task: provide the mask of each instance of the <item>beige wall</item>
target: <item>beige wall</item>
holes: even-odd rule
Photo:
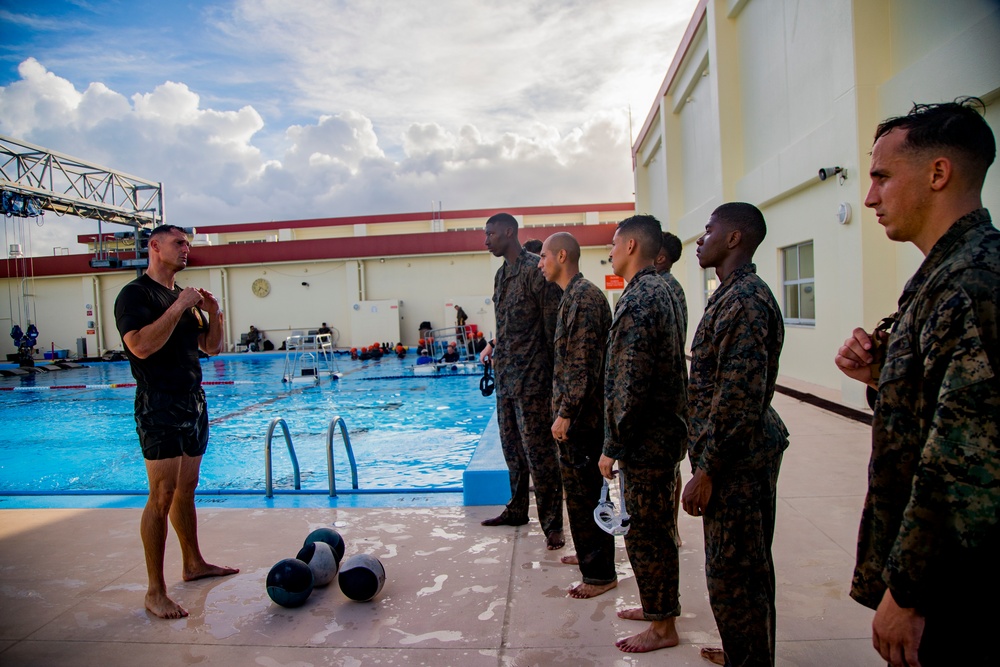
[[[692,333],[704,308],[703,274],[694,256],[695,244],[712,209],[725,200],[743,200],[759,205],[768,221],[768,236],[755,257],[760,275],[770,284],[779,302],[783,302],[781,248],[805,241],[814,241],[817,308],[815,326],[788,325],[781,373],[840,391],[846,403],[863,404],[861,387],[843,377],[831,364],[836,349],[854,326],[871,327],[894,310],[897,296],[923,258],[914,247],[891,243],[863,203],[867,192],[871,139],[879,120],[906,113],[914,100],[932,102],[973,94],[990,103],[1000,99],[1000,5],[989,0],[832,0],[821,3],[791,3],[778,0],[708,0],[705,18],[662,96],[650,113],[652,125],[636,146],[636,209],[653,213],[686,244],[674,271],[687,291]],[[984,190],[985,204],[996,215],[1000,208],[1000,168],[993,166]],[[819,167],[846,167],[847,179],[818,180]],[[852,207],[852,221],[842,226],[835,218],[841,203]],[[1000,105],[994,103],[985,116],[994,128],[1000,127]]]

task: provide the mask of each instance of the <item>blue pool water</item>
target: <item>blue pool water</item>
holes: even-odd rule
[[[345,355],[336,361],[345,375],[338,381],[324,376],[319,385],[281,382],[285,356],[277,354],[225,355],[202,361],[211,422],[210,446],[203,462],[199,493],[265,489],[264,442],[270,420],[282,416],[289,428],[300,467],[302,490],[327,490],[326,434],[332,418],[340,416],[346,421],[357,464],[360,490],[461,488],[462,474],[495,407],[495,399],[482,397],[478,389],[479,376],[473,370],[418,376],[411,374],[413,361],[388,358],[376,363],[351,362]],[[0,394],[0,493],[43,492],[146,491],[146,476],[133,418],[134,389],[100,386],[133,382],[127,362],[112,362],[19,378],[0,378]],[[293,471],[280,427],[272,439],[273,485],[277,492],[293,489]],[[337,491],[351,488],[350,466],[339,433],[333,438]],[[82,385],[86,388],[49,388]]]

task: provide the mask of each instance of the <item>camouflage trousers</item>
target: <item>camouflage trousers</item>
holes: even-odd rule
[[[594,519],[594,511],[600,499],[603,480],[598,465],[604,439],[603,430],[586,433],[571,433],[568,441],[559,443],[560,461],[569,524],[583,582],[592,585],[604,585],[614,582],[617,578],[615,567],[615,541],[613,536],[599,528]]]
[[[619,460],[619,467],[625,472],[625,496],[626,508],[631,517],[631,527],[625,538],[626,550],[636,578],[644,619],[652,621],[663,620],[680,614],[679,592],[679,560],[674,508],[675,488],[679,465],[663,468],[628,467]]]
[[[546,535],[563,529],[563,488],[556,444],[551,433],[550,396],[545,395],[532,398],[498,398],[497,415],[503,453],[509,472],[511,491],[511,498],[507,505],[507,511],[514,519],[527,518],[529,505],[529,476],[534,482],[536,503],[541,527]]]
[[[704,512],[704,526],[706,561],[706,575],[710,601],[726,656],[726,665],[734,667],[774,666],[775,660],[775,576],[771,548],[774,534],[776,503],[776,485],[781,459],[780,454],[770,463],[754,470],[740,470],[713,481],[712,497]]]

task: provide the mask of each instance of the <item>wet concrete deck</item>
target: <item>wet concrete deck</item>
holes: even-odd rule
[[[455,507],[227,509],[199,507],[202,549],[211,561],[241,567],[240,575],[188,583],[180,581],[179,549],[172,533],[167,544],[167,577],[170,593],[192,613],[187,619],[168,621],[152,618],[141,606],[146,583],[138,530],[140,509],[24,509],[0,511],[0,662],[4,665],[167,665],[218,664],[304,667],[310,665],[567,665],[709,665],[697,656],[700,646],[717,644],[718,636],[707,601],[700,520],[681,514],[681,646],[644,655],[623,654],[612,645],[616,639],[646,628],[644,623],[617,619],[615,610],[638,603],[635,582],[619,537],[620,587],[596,599],[576,600],[566,597],[565,589],[580,579],[576,568],[559,564],[559,557],[573,550],[547,551],[536,519],[524,527],[483,528],[479,521],[496,513],[497,507]],[[793,435],[779,481],[778,519],[774,549],[777,573],[778,665],[818,667],[884,665],[870,646],[871,613],[847,597],[869,453],[869,427],[779,394],[774,402]],[[349,601],[335,584],[315,591],[303,608],[285,609],[272,604],[265,591],[264,578],[275,561],[294,556],[311,529],[332,523],[345,536],[348,554],[366,552],[379,557],[388,578],[382,593],[370,604]]]

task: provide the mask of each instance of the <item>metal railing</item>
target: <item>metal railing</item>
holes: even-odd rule
[[[342,417],[336,416],[330,423],[327,435],[327,451],[329,494],[330,497],[336,497],[335,467],[334,467],[333,444],[335,429],[339,425],[341,434],[351,466],[352,484],[353,489],[358,489],[357,467],[346,424]]]
[[[269,426],[266,437],[265,446],[265,463],[266,497],[273,498],[271,447],[273,432],[277,426],[281,426],[293,468],[294,490],[301,490],[300,473],[299,466],[292,442],[291,436],[285,420],[279,417],[272,420]]]

